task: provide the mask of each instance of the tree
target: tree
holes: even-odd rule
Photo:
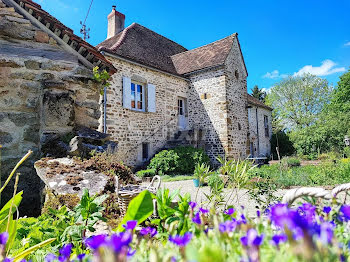
[[[259,99],[259,100],[264,102],[265,101],[266,93],[266,92],[261,89],[258,89],[260,88],[256,85],[255,85],[252,90],[252,91],[251,95],[256,98]]]
[[[290,76],[273,86],[266,99],[268,104],[274,109],[275,118],[278,124],[289,130],[298,129],[310,126],[315,123],[323,109],[330,101],[332,88],[328,86],[328,82],[326,80],[310,74],[306,74],[302,76]]]

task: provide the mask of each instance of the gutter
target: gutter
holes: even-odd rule
[[[107,127],[106,120],[107,116],[106,112],[107,108],[107,88],[105,85],[104,89],[103,100],[103,109],[104,107],[103,112],[103,133],[107,134]]]
[[[258,106],[256,109],[256,118],[257,134],[257,142],[258,156],[260,155],[260,146],[259,135],[259,131],[258,116]]]

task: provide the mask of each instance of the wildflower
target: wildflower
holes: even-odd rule
[[[0,234],[0,245],[5,245],[7,242],[9,235],[7,232],[4,232]]]
[[[331,210],[331,207],[330,206],[326,206],[323,208],[323,212],[326,214],[329,214]]]
[[[219,224],[219,230],[221,233],[228,232],[226,233],[231,232],[235,229],[237,224],[236,221],[232,221],[228,220],[228,221]]]
[[[201,223],[200,213],[198,211],[196,214],[192,219],[192,221],[196,224],[200,225]]]
[[[189,232],[187,232],[182,236],[177,235],[173,236],[169,236],[169,241],[180,247],[183,247],[187,245],[191,240],[193,235]]]
[[[322,223],[320,226],[319,238],[323,244],[327,244],[331,243],[333,236],[333,231],[335,227],[335,225],[333,223],[329,222],[324,222],[326,223]]]
[[[128,251],[127,256],[127,257],[131,258],[130,257],[134,256],[134,255],[136,252],[137,251],[130,248]]]
[[[151,227],[146,227],[148,228],[142,228],[140,231],[140,233],[142,236],[149,235],[152,237],[153,237],[158,233],[156,229]]]
[[[131,221],[127,221],[126,225],[123,225],[123,227],[127,230],[132,230],[130,231],[134,230],[137,224],[137,221],[135,220],[129,220]]]
[[[69,261],[69,260],[72,250],[73,245],[71,244],[67,244],[63,246],[59,251],[60,255],[58,259],[60,261]]]
[[[191,208],[192,210],[198,205],[194,202],[191,201],[190,200],[189,205]]]
[[[129,232],[120,232],[122,233],[112,235],[110,238],[110,244],[116,253],[118,253],[123,252],[128,245],[132,242],[132,234]]]
[[[107,236],[105,235],[95,235],[85,240],[85,242],[86,246],[87,246],[93,250],[97,250],[100,246],[106,243],[106,240]]]
[[[209,210],[202,208],[199,209],[199,210],[202,214],[206,214],[209,213]]]
[[[52,254],[48,254],[45,258],[45,262],[52,262],[56,260],[57,258],[55,255],[51,253]]]
[[[246,236],[241,237],[241,239],[240,239],[243,246],[259,246],[262,244],[264,237],[264,235],[262,234],[259,236],[256,230],[252,228],[248,230]]]
[[[277,234],[272,237],[272,241],[271,241],[275,246],[279,246],[279,244],[287,241],[287,236],[283,234],[279,235]]]
[[[235,213],[235,209],[234,208],[230,208],[224,212],[224,214],[232,216],[230,215],[233,215]]]
[[[78,260],[81,261],[83,260],[86,255],[87,254],[79,254],[77,257]]]
[[[350,206],[346,205],[344,205],[339,209],[341,210],[339,210],[342,215],[342,218],[346,220],[344,221],[346,221],[350,220]]]
[[[260,210],[257,210],[256,213],[257,213],[257,217],[260,218],[261,214]]]
[[[316,211],[316,207],[308,203],[303,203],[298,209],[300,215],[309,222],[312,222],[314,219],[316,214],[315,209]]]

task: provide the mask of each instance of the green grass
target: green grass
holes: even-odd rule
[[[270,180],[272,184],[274,183],[279,187],[284,188],[288,188],[292,186],[319,186],[334,185],[346,183],[350,183],[350,163],[339,161],[336,164],[330,161],[326,161],[317,166],[309,165],[305,166],[282,168],[281,171],[279,164],[267,165],[260,168],[254,169],[251,173],[251,177],[259,177]]]

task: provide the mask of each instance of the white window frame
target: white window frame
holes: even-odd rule
[[[146,85],[143,83],[136,81],[135,81],[131,79],[130,90],[129,88],[130,96],[130,109],[135,111],[144,112],[145,112],[146,108],[145,94],[146,92]],[[137,107],[138,99],[139,96],[137,94],[137,85],[140,85],[142,88],[142,109],[138,109]],[[132,91],[132,87],[133,83],[135,86],[135,108],[132,107],[132,94],[131,96]]]

